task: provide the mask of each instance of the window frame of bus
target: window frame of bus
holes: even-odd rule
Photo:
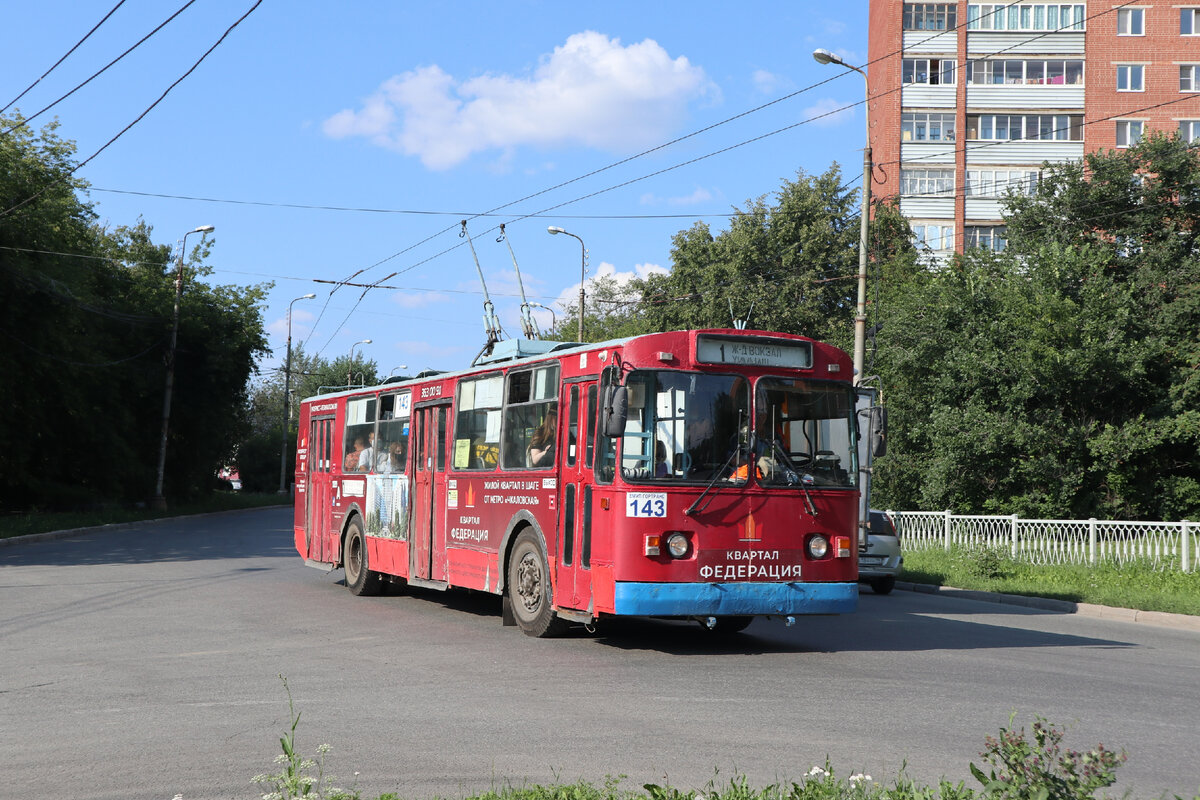
[[[504,389],[504,371],[498,371],[479,375],[465,377],[459,380],[455,392],[455,416],[453,430],[454,453],[451,459],[451,467],[454,471],[485,472],[495,471],[499,467],[500,455]],[[464,415],[471,414],[477,415],[481,410],[485,414],[483,434],[480,445],[474,444],[474,436],[464,440],[460,438],[463,428]],[[495,405],[481,406],[477,405],[477,386],[485,381],[497,381],[498,393]],[[481,446],[485,450],[494,443],[487,441],[487,427],[489,423],[486,413],[496,412],[495,462],[486,464],[486,452],[479,456]],[[471,404],[469,408],[464,408],[464,395],[469,386],[471,390]],[[465,457],[467,464],[460,467],[460,457]],[[482,462],[480,466],[473,466],[472,462],[477,459]],[[475,431],[475,426],[470,426],[471,431]],[[465,447],[459,443],[466,441]],[[459,450],[465,450],[465,454]]]
[[[590,464],[596,484],[610,485],[614,482],[617,464],[616,441],[623,437],[609,437],[599,428],[607,417],[606,413],[596,413],[596,420],[591,427],[597,442],[594,453],[594,462]],[[599,397],[606,400],[597,400],[597,406],[607,401],[609,387],[614,388],[620,385],[620,374],[616,366],[608,366],[601,371]]]
[[[559,394],[561,366],[557,359],[512,369],[505,375],[500,439],[499,468],[506,471],[550,470],[555,467],[557,459],[557,442],[560,424],[562,420]],[[530,441],[534,432],[543,424],[550,408],[554,411],[556,418],[555,431],[550,441],[551,458],[549,463],[535,466],[526,463],[526,458],[517,458],[517,454],[527,455]],[[534,408],[535,416],[540,416],[541,422],[533,429],[513,425],[518,421],[514,416]],[[527,387],[529,399],[512,402],[516,382],[524,376],[531,376]],[[514,428],[527,431],[521,441],[516,441]],[[537,397],[539,391],[550,392],[549,396]],[[538,374],[547,376],[540,384]],[[510,458],[521,462],[515,464],[509,463]],[[544,407],[539,415],[536,407]]]
[[[376,408],[375,449],[379,451],[379,444],[384,442],[384,426],[400,428],[399,438],[386,440],[388,445],[393,441],[402,441],[402,453],[399,469],[384,473],[379,470],[380,456],[387,451],[386,447],[380,452],[374,454],[369,472],[373,474],[407,474],[407,466],[412,409],[412,390],[405,390],[379,394]],[[406,405],[407,410],[402,417],[396,415],[396,407]],[[385,405],[391,404],[391,416],[385,417]],[[402,397],[408,397],[407,405],[399,402]]]
[[[626,472],[625,461],[625,443],[630,434],[626,430],[619,438],[622,443],[615,462],[620,468],[623,480],[630,484],[656,486],[671,485],[698,485],[712,481],[712,474],[690,478],[686,471],[683,475],[658,476],[654,474],[654,445],[650,446],[648,474],[641,476]],[[626,376],[625,386],[629,387],[629,379],[636,375],[664,375],[669,374],[707,378],[725,378],[742,381],[747,418],[746,425],[751,425],[753,418],[752,410],[756,381],[754,377],[743,372],[644,368],[633,370]],[[644,396],[642,409],[654,409],[653,426],[658,424],[657,397],[653,400]],[[689,453],[688,425],[686,412],[681,420],[685,428],[683,440],[685,454]],[[728,464],[735,476],[739,467],[747,463],[739,455]],[[734,436],[738,438],[739,452],[746,443],[741,441],[741,435],[738,431],[740,420],[734,426]],[[741,487],[748,485],[748,479],[733,480],[730,485]],[[717,421],[713,420],[713,441],[717,441]],[[673,464],[675,454],[672,449],[668,449],[668,458]],[[722,367],[737,366],[726,362],[715,365]],[[631,419],[634,406],[631,398],[629,405]],[[646,440],[657,442],[657,434]],[[646,458],[646,453],[633,458]]]
[[[343,452],[340,463],[340,472],[352,474],[367,474],[357,467],[352,470],[345,470],[345,462],[353,447],[354,438],[359,435],[366,437],[367,445],[372,451],[367,472],[372,471],[375,456],[372,436],[377,436],[375,431],[378,406],[377,395],[351,397],[347,399],[343,430]],[[358,420],[356,410],[360,407],[365,407],[364,420]]]

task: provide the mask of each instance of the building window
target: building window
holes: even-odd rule
[[[1083,85],[1083,60],[1046,60],[983,60],[968,62],[966,68],[966,81],[972,85]]]
[[[913,235],[913,245],[919,249],[934,250],[948,250],[954,248],[954,225],[941,223],[916,223],[910,225]]]
[[[998,141],[1007,140],[1075,141],[1082,141],[1082,115],[1031,114],[1027,115],[985,114],[987,115],[967,115],[967,137],[971,139]]]
[[[1200,92],[1200,64],[1180,65],[1179,88],[1179,92]]]
[[[1200,143],[1200,120],[1181,120],[1179,123],[1179,133],[1181,138],[1186,142]]]
[[[968,30],[1023,31],[1047,31],[1062,30],[1081,31],[1085,29],[1086,6],[1082,4],[968,4]]]
[[[1144,9],[1138,8],[1117,9],[1117,36],[1144,36]]]
[[[955,138],[955,115],[948,113],[907,112],[902,114],[901,131],[901,137],[903,142],[952,142]]]
[[[907,31],[938,30],[936,31],[953,30],[957,25],[956,17],[957,5],[953,3],[905,3],[903,11],[903,28]]]
[[[1124,120],[1116,121],[1116,147],[1129,147],[1137,144],[1142,140],[1144,121]]]
[[[951,59],[938,59],[903,59],[901,81],[906,84],[953,85],[955,81],[955,61]]]
[[[1003,252],[1007,246],[1006,227],[1002,225],[994,225],[990,226],[969,226],[965,227],[964,248],[980,248],[990,250],[994,252]]]
[[[1180,11],[1180,35],[1200,35],[1200,8],[1182,8]]]
[[[1144,67],[1141,65],[1117,65],[1117,90],[1124,92],[1139,92],[1144,91]]]
[[[1024,169],[978,169],[968,170],[966,174],[966,196],[997,198],[1002,198],[1011,192],[1026,195],[1034,195],[1040,177],[1037,169],[1022,168]]]
[[[901,195],[916,195],[934,197],[946,197],[953,196],[955,186],[954,169],[901,169]]]

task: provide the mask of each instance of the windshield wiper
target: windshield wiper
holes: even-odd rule
[[[699,505],[722,477],[727,469],[733,461],[741,452],[741,448],[737,447],[730,455],[725,462],[714,474],[712,478],[705,488],[689,508],[684,511],[685,515],[691,516],[697,509]],[[706,509],[708,504],[704,504]]]
[[[806,475],[801,476],[789,456],[775,437],[771,437],[772,452],[778,455],[787,470],[787,482],[791,485],[793,478],[799,486],[805,498],[808,511],[815,518],[818,514],[805,483],[805,479],[812,480],[810,476]]]

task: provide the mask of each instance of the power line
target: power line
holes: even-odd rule
[[[124,4],[125,0],[120,0],[115,6],[73,46],[45,72],[12,100],[0,109],[0,114],[15,104],[63,62],[97,30]]]
[[[29,123],[42,114],[67,98],[102,74],[154,35],[173,20],[197,0],[189,0],[185,4],[141,39],[103,67],[66,93],[38,111],[2,132],[0,136],[7,135],[18,128]]]
[[[50,187],[74,174],[115,142],[149,113],[180,83],[190,75],[227,37],[243,21],[261,4],[263,0],[256,0],[253,6],[232,24],[226,30],[216,42],[182,75],[175,81],[148,107],[131,122],[89,157],[72,168],[49,182],[37,192],[0,213],[0,219],[8,215],[44,194]],[[189,0],[189,5],[196,0]]]

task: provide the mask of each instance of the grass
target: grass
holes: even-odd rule
[[[1093,567],[1082,565],[1041,566],[1017,561],[1002,551],[973,549],[926,549],[904,552],[904,569],[900,579],[918,583],[953,586],[959,588],[1041,597],[1141,610],[1200,615],[1200,571],[1185,573],[1174,567],[1156,566],[1146,561],[1123,565],[1103,563]]]
[[[153,510],[146,508],[105,508],[92,511],[72,512],[33,512],[0,516],[0,539],[45,532],[213,512],[254,508],[292,502],[276,493],[216,492],[204,499],[170,505],[167,510]]]

